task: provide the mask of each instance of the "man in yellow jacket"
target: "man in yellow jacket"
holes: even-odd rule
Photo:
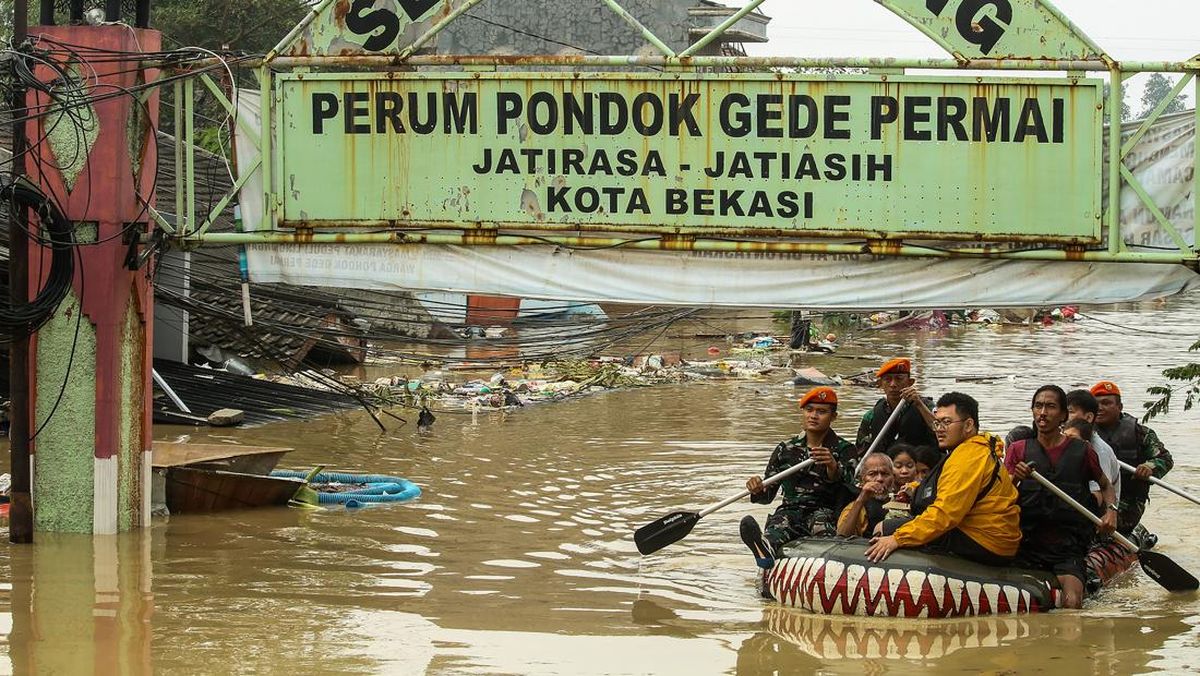
[[[941,449],[950,453],[929,474],[919,487],[912,501],[913,516],[884,521],[880,535],[872,539],[866,554],[871,561],[880,562],[899,547],[914,548],[927,546],[984,564],[999,566],[1009,564],[1019,548],[1021,536],[1019,520],[1018,494],[1002,461],[1003,445],[999,438],[979,431],[977,402],[965,394],[953,392],[940,397],[934,414],[936,435]]]

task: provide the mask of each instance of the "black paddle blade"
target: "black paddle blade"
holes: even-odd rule
[[[1155,581],[1168,590],[1173,592],[1194,591],[1200,588],[1200,581],[1194,576],[1165,555],[1159,552],[1142,550],[1138,552],[1138,557],[1144,571]]]
[[[685,537],[693,528],[700,518],[699,513],[678,511],[663,517],[636,530],[634,535],[635,543],[639,552],[643,555],[651,554]]]

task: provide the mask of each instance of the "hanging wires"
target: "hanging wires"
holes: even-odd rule
[[[26,179],[22,179],[0,189],[0,198],[10,205],[10,224],[16,221],[11,215],[18,209],[26,209],[37,218],[40,227],[29,226],[29,236],[41,245],[51,248],[51,264],[45,283],[32,301],[24,304],[0,306],[0,341],[9,342],[15,337],[29,334],[44,324],[54,313],[71,288],[74,272],[74,226],[64,215],[56,203]]]

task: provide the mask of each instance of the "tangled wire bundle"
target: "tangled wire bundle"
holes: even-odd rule
[[[35,215],[41,228],[29,227],[29,237],[52,250],[50,270],[45,284],[30,303],[14,305],[0,305],[0,341],[7,342],[35,331],[51,317],[71,288],[74,271],[74,227],[53,201],[25,179],[0,188],[0,200],[10,203],[13,215],[24,209]],[[18,219],[12,219],[10,223],[16,224]]]

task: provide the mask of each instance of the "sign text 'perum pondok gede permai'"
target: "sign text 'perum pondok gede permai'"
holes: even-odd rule
[[[281,75],[278,87],[281,225],[446,223],[450,227],[487,221],[513,226],[671,232],[686,230],[925,234],[1096,239],[1100,228],[1101,115],[1098,82],[1083,80],[989,81],[973,78],[686,75],[653,77],[593,74],[585,77],[502,75]]]

